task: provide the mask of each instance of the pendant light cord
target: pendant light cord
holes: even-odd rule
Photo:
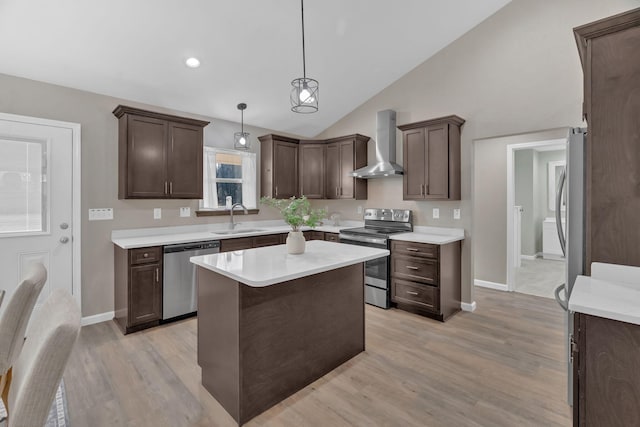
[[[244,109],[242,109],[241,112],[241,132],[244,136],[243,120],[243,115]]]
[[[304,6],[303,4],[304,0],[301,0],[301,10],[302,20],[301,18],[302,26],[302,41],[303,61],[303,78],[307,79],[306,78],[306,70],[305,49],[305,41],[304,20]]]

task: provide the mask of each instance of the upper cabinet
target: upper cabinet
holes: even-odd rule
[[[327,163],[326,174],[326,199],[367,199],[367,180],[352,177],[350,173],[356,169],[366,166],[367,162],[367,144],[370,138],[359,134],[351,135],[327,140],[326,163]]]
[[[586,269],[588,275],[592,262],[640,266],[640,233],[638,229],[638,211],[640,207],[640,175],[639,170],[640,148],[640,57],[640,7],[617,15],[575,28],[574,32],[584,71],[584,114],[588,124],[586,151],[585,195],[586,227]]]
[[[303,141],[273,134],[258,137],[261,143],[261,195],[282,199],[302,195],[312,199],[367,199],[367,181],[349,176],[352,171],[367,164],[367,142],[371,138],[358,134],[325,140]]]
[[[325,199],[326,156],[327,146],[325,143],[316,141],[301,141],[299,148],[299,178],[300,194],[305,196],[310,199]]]
[[[460,200],[460,149],[460,128],[465,121],[458,116],[452,115],[445,117],[398,126],[403,134],[403,164],[404,168],[403,183],[403,200]]]
[[[261,195],[275,198],[282,199],[298,196],[298,140],[273,134],[258,137],[261,143]]]
[[[120,105],[112,112],[119,120],[119,175],[118,198],[123,199],[165,199],[169,198],[182,199],[201,199],[203,194],[203,129],[209,122],[157,113]]]

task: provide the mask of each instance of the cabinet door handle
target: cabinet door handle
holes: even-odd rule
[[[342,196],[343,195],[343,191],[342,187],[339,187],[340,191],[340,194],[338,195]]]
[[[339,196],[339,187],[336,187],[336,196]]]
[[[415,296],[419,295],[418,294],[418,292],[408,291],[406,291],[408,295],[409,294]]]
[[[406,266],[407,269],[414,270],[419,270],[419,268],[414,266]]]
[[[413,248],[406,248],[407,251],[415,252],[419,252],[419,249]]]
[[[278,195],[278,188],[279,187],[275,186],[275,195],[276,199]]]
[[[156,268],[155,272],[156,278],[156,282],[159,282],[159,268]]]
[[[429,195],[429,184],[426,184],[425,187],[425,195],[424,193],[425,197],[428,193]]]
[[[165,181],[164,186],[164,194],[167,194],[168,192],[168,185],[167,181]]]
[[[172,194],[173,190],[172,192],[172,182],[170,182],[169,185],[169,194]]]
[[[143,256],[144,258],[148,258],[149,254],[148,253],[144,253]]]

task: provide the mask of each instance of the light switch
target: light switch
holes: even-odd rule
[[[154,208],[153,214],[154,218],[155,219],[161,219],[162,215],[161,210],[161,208]]]
[[[433,208],[432,213],[433,220],[434,219],[439,219],[439,208]]]
[[[190,207],[181,207],[180,210],[180,217],[190,217],[191,215]]]
[[[357,212],[358,214],[362,214],[363,212],[363,207],[361,206],[357,206]]]
[[[89,221],[102,220],[112,220],[113,218],[113,209],[111,208],[96,208],[92,209],[89,209]]]
[[[454,209],[453,212],[453,218],[457,220],[459,220],[461,216],[461,210],[459,209]]]

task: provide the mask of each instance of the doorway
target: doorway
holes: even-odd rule
[[[507,232],[508,245],[507,252],[507,290],[554,299],[554,289],[565,282],[566,264],[560,246],[556,225],[556,195],[558,178],[565,164],[566,158],[566,139],[557,139],[507,145],[507,207],[508,211]]]
[[[32,262],[42,262],[48,271],[48,277],[37,304],[41,304],[54,289],[62,288],[70,292],[81,307],[81,278],[80,255],[81,237],[80,172],[80,125],[71,123],[0,113],[0,254],[1,288],[5,289],[9,298]]]

